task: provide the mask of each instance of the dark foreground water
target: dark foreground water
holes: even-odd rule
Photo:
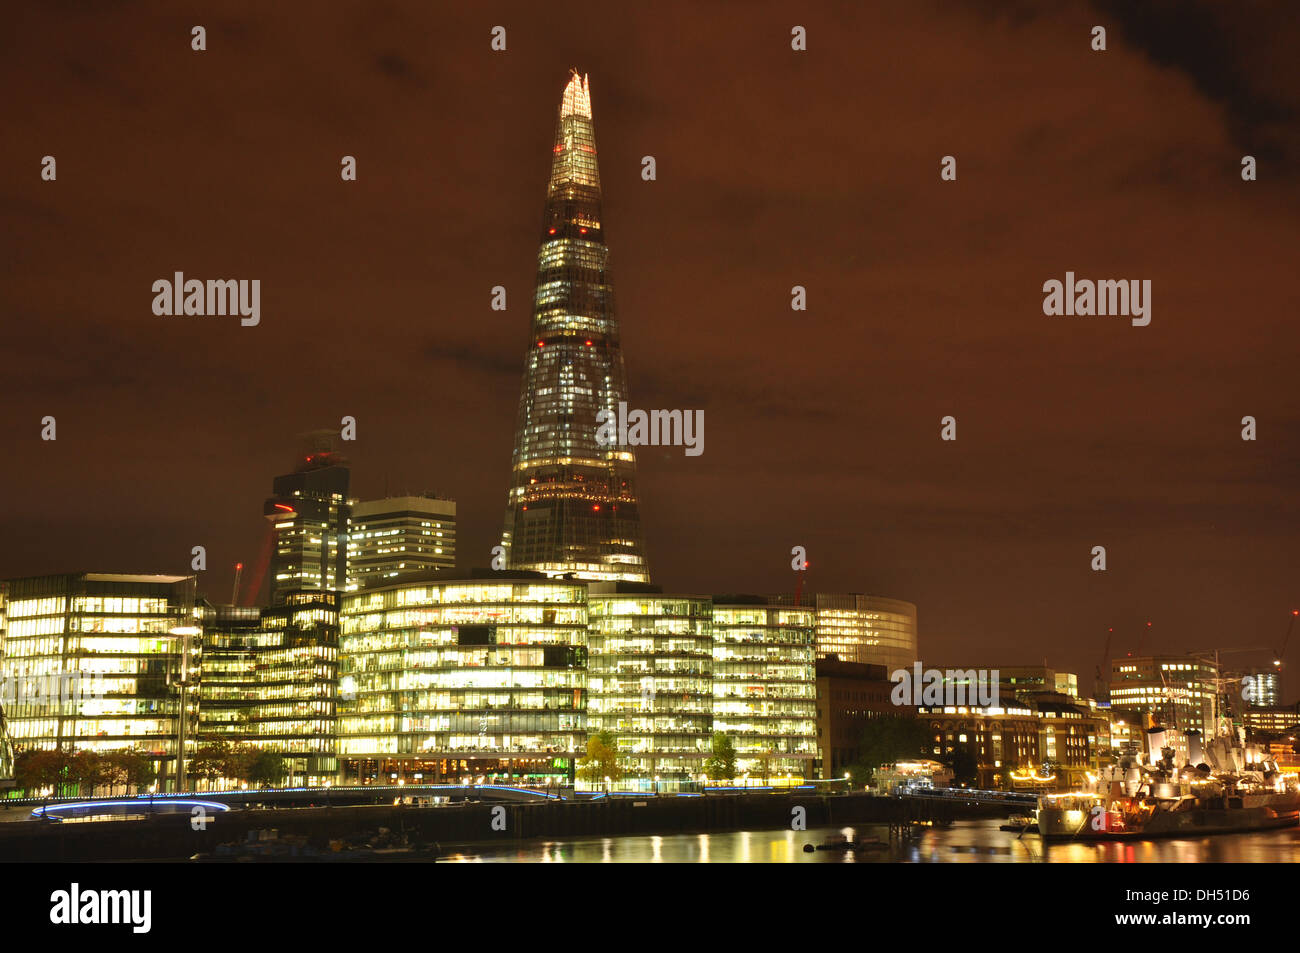
[[[1193,839],[1101,844],[1055,844],[1044,847],[1038,837],[998,831],[999,820],[956,823],[949,829],[929,829],[911,841],[893,842],[887,849],[865,852],[802,851],[805,844],[823,844],[831,834],[842,833],[852,840],[888,840],[887,828],[873,825],[814,829],[807,831],[748,831],[705,834],[644,835],[582,838],[534,842],[508,848],[485,847],[447,853],[438,862],[645,863],[1208,863],[1232,862],[1272,863],[1300,861],[1300,828],[1250,834],[1225,835]]]

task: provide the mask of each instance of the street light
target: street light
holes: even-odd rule
[[[178,682],[180,707],[178,715],[177,742],[176,793],[183,791],[186,783],[185,760],[186,731],[188,716],[187,702],[188,666],[192,637],[201,635],[201,628],[191,625],[171,627],[169,634],[181,639],[180,677]]]

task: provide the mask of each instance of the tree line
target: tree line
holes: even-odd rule
[[[31,796],[44,789],[52,789],[56,795],[93,796],[98,792],[108,795],[145,793],[158,778],[157,755],[135,748],[99,752],[83,749],[25,749],[16,755],[14,762],[14,783]],[[281,754],[244,744],[220,740],[202,744],[186,761],[188,777],[205,779],[210,787],[223,780],[255,786],[272,786],[282,783],[289,773]]]

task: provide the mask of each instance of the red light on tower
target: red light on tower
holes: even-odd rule
[[[589,347],[592,346],[593,341],[589,339],[585,341],[585,345]]]
[[[544,347],[544,341],[540,341],[536,344],[539,348]]]
[[[557,234],[557,229],[554,227],[550,227],[548,230],[548,234],[553,235]]]
[[[599,504],[594,504],[592,507],[593,511],[599,511],[601,507],[600,506]]]

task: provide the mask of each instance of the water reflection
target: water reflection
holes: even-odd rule
[[[476,862],[789,863],[1268,863],[1300,861],[1300,829],[1177,840],[1099,843],[1063,843],[1044,846],[1036,836],[1022,836],[998,830],[999,820],[958,823],[949,829],[928,829],[912,840],[892,841],[887,849],[856,852],[828,851],[804,852],[804,846],[824,843],[831,835],[842,834],[850,840],[888,840],[887,827],[872,825],[792,831],[749,831],[697,834],[629,836],[536,842],[516,846],[475,848],[442,857],[440,862]]]

